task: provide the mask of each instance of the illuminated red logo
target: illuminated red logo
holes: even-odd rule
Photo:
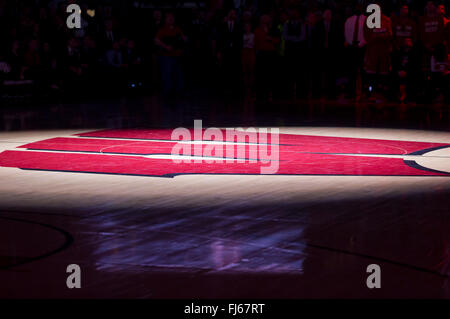
[[[23,145],[15,150],[8,150],[0,153],[0,166],[34,170],[43,170],[73,172],[171,177],[183,174],[261,174],[261,166],[268,165],[267,159],[260,156],[260,151],[252,154],[250,144],[243,158],[228,158],[219,152],[211,154],[222,161],[213,161],[205,159],[177,162],[173,162],[172,151],[179,141],[171,139],[172,130],[133,130],[104,130],[80,134],[70,137],[58,137]],[[430,152],[450,147],[450,144],[386,140],[279,134],[277,143],[278,159],[276,175],[365,175],[388,176],[450,176],[447,172],[418,163],[418,159],[426,157]],[[224,147],[237,147],[236,141],[223,139],[223,141],[213,140]],[[269,146],[270,155],[270,140],[263,144],[258,140],[257,149]],[[199,147],[197,142],[183,141],[193,148]],[[203,149],[209,145],[199,144]]]

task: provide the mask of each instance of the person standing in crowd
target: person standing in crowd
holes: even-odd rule
[[[392,37],[393,33],[390,18],[383,13],[381,15],[381,24],[380,28],[369,28],[366,24],[364,27],[364,36],[367,43],[364,67],[367,78],[366,85],[369,90],[368,94],[373,91],[378,91],[385,94],[386,90],[387,77],[391,70],[391,63],[390,59],[392,51]]]
[[[421,17],[419,24],[419,29],[420,39],[424,47],[425,51],[426,64],[425,65],[426,69],[429,69],[429,63],[433,50],[436,45],[443,42],[444,23],[442,17],[437,16],[437,10],[435,5],[433,1],[428,1],[425,10],[425,16]]]
[[[395,45],[395,49],[399,49],[405,42],[404,39],[408,38],[415,42],[417,38],[417,26],[414,20],[409,17],[409,9],[408,5],[402,5],[400,9],[399,16],[394,17],[392,21],[392,27]]]
[[[181,29],[175,25],[175,17],[173,13],[169,12],[165,14],[165,23],[158,31],[155,38],[155,44],[160,48],[158,59],[162,76],[163,94],[165,97],[171,93],[180,93],[183,87],[183,78],[181,66],[181,58],[183,51],[184,44],[186,39]]]
[[[111,19],[107,19],[104,23],[104,28],[101,32],[99,36],[100,42],[100,46],[101,50],[105,52],[107,50],[111,49],[115,41],[119,41],[120,39],[120,35],[118,31],[114,28],[113,20]]]
[[[443,21],[445,27],[450,21],[450,20],[446,15],[446,9],[444,4],[439,4],[437,8],[437,13],[438,17],[440,17]]]
[[[336,82],[337,66],[341,51],[341,45],[343,42],[343,38],[339,31],[339,27],[333,17],[332,11],[329,9],[324,10],[322,21],[317,24],[316,32],[318,52],[318,64],[320,87],[329,98],[334,98],[336,95]]]
[[[233,95],[237,92],[237,89],[240,82],[239,80],[241,67],[240,66],[241,61],[242,39],[242,27],[238,24],[236,10],[231,9],[226,17],[224,22],[221,26],[218,37],[218,57],[221,64],[222,72],[223,76],[222,80],[223,80],[222,84],[226,92]]]
[[[24,78],[23,61],[23,56],[21,50],[21,45],[19,41],[15,39],[12,43],[11,48],[9,52],[6,56],[6,60],[8,63],[10,67],[10,71],[8,75],[8,78],[12,80],[17,80],[22,79]]]
[[[160,73],[158,59],[158,48],[155,43],[155,41],[152,41],[148,44],[146,44],[146,50],[151,56],[151,74],[152,76],[151,81],[152,85],[156,87],[158,84],[160,76]],[[149,34],[151,39],[155,39],[157,33],[160,28],[162,28],[163,24],[162,14],[160,10],[154,10],[152,15],[152,19],[149,27],[150,29]]]
[[[306,63],[305,46],[306,33],[305,32],[305,26],[300,17],[298,9],[293,9],[289,11],[289,20],[285,25],[283,31],[283,38],[285,42],[286,70],[287,83],[289,89],[288,93],[293,92],[293,96],[294,98],[299,96],[306,97],[306,75],[303,69]]]
[[[66,49],[62,57],[61,65],[64,67],[63,74],[65,83],[64,88],[69,91],[75,90],[79,87],[81,78],[83,74],[81,63],[81,57],[79,48],[80,46],[79,40],[74,37],[68,38]]]
[[[288,13],[284,10],[282,10],[279,15],[279,21],[277,27],[277,29],[280,35],[282,35],[284,31],[284,28],[289,19]],[[280,57],[284,57],[285,55],[285,42],[284,37],[281,37],[278,46],[278,56]]]
[[[42,49],[40,53],[40,80],[41,88],[45,89],[50,88],[57,88],[57,84],[55,80],[57,77],[57,62],[55,57],[52,53],[51,47],[48,42],[43,42]]]
[[[448,103],[450,94],[449,92],[450,76],[450,63],[446,52],[446,48],[444,44],[441,43],[436,45],[433,51],[430,62],[431,66],[431,83],[432,93],[431,97],[432,99],[436,97],[436,91],[438,96],[443,98]]]
[[[418,80],[420,76],[420,57],[415,47],[411,38],[403,38],[403,42],[393,54],[392,61],[392,73],[393,79],[392,83],[393,95],[397,96],[399,102],[404,103],[415,100],[418,87]]]
[[[107,80],[108,84],[107,85],[109,89],[113,89],[113,92],[117,92],[121,87],[125,87],[126,83],[126,79],[122,76],[125,74],[125,69],[123,61],[123,56],[120,45],[119,41],[114,41],[112,45],[111,49],[107,50],[105,54],[106,69],[108,76]]]
[[[320,62],[320,58],[319,58],[321,42],[319,39],[320,38],[317,32],[318,31],[317,27],[318,19],[315,11],[309,11],[306,18],[305,25],[306,60],[305,61],[306,63],[303,72],[305,72],[307,76],[306,90],[309,92],[311,91],[313,99],[319,97]]]
[[[363,64],[365,52],[366,41],[364,37],[364,27],[366,24],[366,18],[362,13],[362,9],[361,5],[356,5],[355,13],[346,20],[344,25],[345,47],[348,69],[348,79],[347,94],[350,99],[356,97],[357,85],[360,72]]]
[[[283,98],[292,92],[292,88],[288,92],[288,81],[286,76],[286,72],[289,68],[286,60],[285,51],[285,47],[286,43],[283,35],[285,26],[289,19],[288,12],[285,10],[281,10],[279,13],[278,22],[276,27],[277,31],[280,35],[280,41],[277,46],[277,69],[276,76],[277,80],[276,87],[276,92],[277,96]]]
[[[447,47],[447,52],[449,56],[450,54],[450,23],[447,23],[447,24],[444,31],[444,37]]]
[[[82,43],[80,51],[80,55],[81,65],[83,70],[84,76],[84,82],[87,86],[91,87],[95,86],[98,81],[98,68],[97,63],[99,59],[98,52],[95,40],[90,36],[85,36]]]
[[[210,51],[210,40],[208,28],[208,24],[206,20],[206,12],[202,10],[193,9],[192,13],[192,17],[190,20],[190,24],[187,37],[189,38],[189,57],[191,63],[187,63],[186,66],[189,71],[189,81],[193,86],[206,85],[205,81],[210,81],[208,74],[210,71],[211,60]]]
[[[276,47],[280,40],[279,34],[272,28],[272,18],[268,15],[263,15],[260,19],[260,25],[255,30],[256,67],[258,83],[258,90],[259,94],[267,94],[268,101],[272,101],[274,85],[275,73],[276,51]]]
[[[122,48],[123,63],[126,68],[128,81],[128,85],[136,85],[135,81],[142,82],[141,73],[142,59],[136,48],[135,41],[131,39],[127,39],[124,48]]]
[[[112,70],[119,70],[123,65],[123,58],[121,50],[120,44],[118,41],[114,41],[112,45],[111,49],[110,49],[106,51],[105,60],[108,67]]]
[[[1,83],[6,79],[8,74],[11,72],[11,68],[9,64],[7,62],[1,51],[0,52],[0,79]]]
[[[244,81],[245,93],[248,97],[253,93],[254,85],[254,73],[256,60],[255,51],[255,36],[252,31],[252,27],[250,23],[246,23],[244,26],[243,42],[242,57],[242,68]]]
[[[163,18],[161,10],[157,10],[159,9],[155,10],[154,9],[152,16],[152,20],[150,24],[150,29],[152,35],[153,33],[156,37],[156,34],[158,31],[163,25]]]
[[[38,40],[34,39],[29,41],[27,50],[26,50],[24,55],[25,77],[28,79],[37,80],[39,73],[41,65],[39,50],[40,52],[40,44]]]

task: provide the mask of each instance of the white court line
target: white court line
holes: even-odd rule
[[[60,153],[64,154],[67,153],[76,154],[99,155],[112,156],[110,155],[123,156],[140,157],[158,159],[184,159],[215,160],[219,159],[228,160],[238,160],[235,158],[218,157],[200,156],[179,155],[159,154],[154,154],[144,155],[140,154],[118,153],[87,152],[79,151],[70,151],[50,150],[28,149],[21,149],[21,151],[37,152]],[[450,155],[446,156],[439,156],[433,155],[429,156],[425,155],[405,155],[383,154],[364,154],[358,153],[354,154],[350,153],[325,153],[303,152],[299,152],[296,154],[314,154],[331,155],[350,156],[369,157],[392,158],[397,158],[411,160],[416,160],[427,158],[440,158],[445,159],[450,158]],[[247,158],[244,160],[256,160]]]

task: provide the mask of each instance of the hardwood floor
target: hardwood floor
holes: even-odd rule
[[[341,176],[298,175],[292,176],[270,175],[180,175],[172,178],[80,173],[74,172],[27,170],[14,167],[0,167],[0,298],[231,298],[235,297],[256,298],[450,298],[450,176]],[[410,130],[314,127],[304,128],[280,128],[280,133],[322,136],[351,137],[450,144],[450,134],[445,132]],[[67,137],[93,130],[12,131],[0,134],[0,152],[17,149],[21,145],[55,137]],[[442,148],[414,160],[423,166],[443,172],[450,172],[450,148]],[[81,268],[82,289],[67,289],[66,284],[66,266],[77,263]],[[371,264],[380,264],[382,288],[371,290],[366,287],[367,266]]]

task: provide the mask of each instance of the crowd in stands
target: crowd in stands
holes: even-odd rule
[[[402,102],[449,100],[449,82],[450,24],[446,14],[446,2],[424,1],[391,1],[390,6],[382,2],[381,28],[367,28],[366,4],[361,1],[317,0],[229,1],[223,0],[205,1],[203,6],[191,8],[153,9],[141,8],[126,1],[79,1],[37,0],[32,3],[16,0],[0,0],[0,80],[4,84],[30,80],[43,92],[58,91],[68,93],[89,91],[112,92],[141,87],[165,96],[184,94],[194,85],[209,87],[228,96],[244,95],[263,100],[282,99],[348,98],[377,97]],[[81,28],[68,29],[66,6],[75,2],[81,6]]]

